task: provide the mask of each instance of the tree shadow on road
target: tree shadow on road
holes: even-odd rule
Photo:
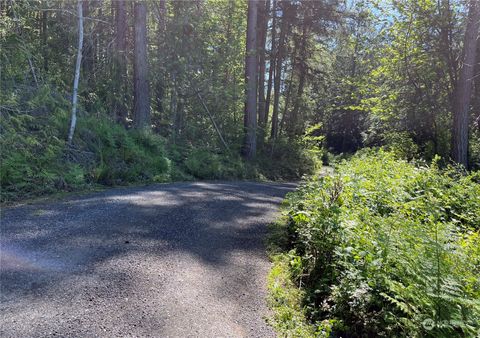
[[[248,303],[248,297],[242,299],[265,271],[257,271],[257,260],[265,260],[264,236],[266,232],[266,224],[275,217],[280,202],[286,193],[294,189],[294,184],[261,184],[245,182],[237,183],[205,183],[199,182],[164,185],[127,189],[115,189],[71,199],[61,203],[29,205],[5,210],[2,216],[1,237],[0,288],[3,314],[8,318],[20,318],[28,313],[27,304],[41,304],[57,315],[62,307],[54,304],[60,301],[56,291],[61,288],[66,303],[75,301],[75,297],[81,297],[79,303],[83,309],[90,301],[89,296],[93,291],[94,299],[116,298],[113,302],[120,306],[125,297],[138,291],[138,280],[148,279],[151,272],[157,281],[170,277],[160,275],[184,269],[181,265],[191,261],[194,266],[200,266],[203,273],[207,270],[214,275],[221,270],[227,277],[227,281],[215,281],[208,287],[220,297],[240,297],[229,301]],[[163,315],[154,316],[149,310],[150,323],[157,321],[161,327]],[[64,330],[80,324],[67,321]],[[8,332],[8,326],[3,325],[4,335],[8,336],[16,332]],[[36,324],[37,333],[42,333],[42,327]],[[159,271],[150,272],[152,265]],[[114,289],[117,294],[112,294],[110,289]]]

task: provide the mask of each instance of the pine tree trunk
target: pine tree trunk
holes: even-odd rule
[[[296,97],[294,107],[291,116],[291,127],[290,131],[292,135],[298,134],[299,130],[298,131],[300,105],[302,101],[302,98],[306,80],[307,66],[306,62],[307,56],[307,36],[308,32],[306,18],[303,27],[302,32],[302,36],[300,50],[300,61],[298,65],[298,73],[299,79]]]
[[[155,102],[156,110],[159,116],[160,121],[163,117],[164,109],[165,85],[165,75],[163,70],[164,49],[164,45],[166,29],[166,5],[165,0],[161,0],[157,2],[158,19],[157,42],[157,63],[159,68],[157,71],[157,80],[155,86]]]
[[[43,66],[45,74],[48,72],[48,49],[49,51],[48,44],[48,39],[47,41],[48,35],[48,13],[45,9],[42,13],[41,37],[43,49]]]
[[[471,99],[474,70],[474,66],[476,58],[477,43],[480,23],[480,3],[476,0],[471,0],[469,6],[468,20],[464,38],[463,57],[463,61],[461,66],[459,78],[456,86],[453,107],[453,123],[452,146],[452,157],[454,161],[468,167],[468,144],[469,122],[469,111]]]
[[[287,119],[290,119],[289,123],[286,129],[289,133],[293,127],[293,121],[292,116],[288,117],[288,115],[292,93],[293,85],[293,80],[296,70],[296,64],[295,62],[297,50],[297,46],[295,46],[292,54],[290,63],[292,64],[292,68],[290,70],[290,77],[288,81],[286,79],[284,86],[286,89],[288,84],[288,89],[284,95],[285,99],[284,108],[280,124],[280,135],[284,129]],[[286,74],[286,69],[285,72]]]
[[[474,121],[475,133],[476,131],[480,137],[480,39],[477,43],[477,51],[476,55],[477,57],[475,70],[474,83],[474,89],[473,100],[472,104],[473,112],[475,112]]]
[[[265,103],[264,125],[266,129],[268,125],[269,112],[271,99],[272,85],[274,73],[276,56],[276,52],[275,51],[276,47],[275,41],[276,43],[276,0],[273,0],[272,7],[272,17],[271,40],[270,58],[269,67],[269,74],[267,84],[267,91]]]
[[[114,71],[115,75],[114,92],[114,107],[113,109],[114,119],[120,123],[126,124],[128,112],[126,104],[126,99],[127,89],[126,85],[127,81],[127,58],[126,54],[127,36],[127,17],[125,0],[112,0],[112,4],[115,8],[115,46],[116,48],[114,58]]]
[[[263,143],[265,132],[265,100],[265,81],[266,59],[266,42],[268,23],[268,17],[270,0],[265,1],[261,1],[259,4],[258,27],[259,32],[258,47],[259,60],[258,93],[258,115],[259,137],[259,145]]]
[[[288,23],[285,12],[285,8],[283,8],[282,21],[279,40],[278,45],[278,49],[276,61],[276,65],[274,81],[274,100],[272,118],[271,139],[276,139],[278,135],[278,127],[279,109],[280,89],[282,73],[283,58],[285,47],[284,45],[285,43],[286,34]]]
[[[147,28],[146,24],[147,12],[147,4],[143,1],[139,1],[135,3],[134,12],[135,12],[134,47],[134,109],[133,116],[134,128],[141,129],[149,128],[150,124],[150,100],[149,91],[148,70],[147,47]]]
[[[246,100],[244,116],[244,142],[242,150],[242,154],[245,158],[250,159],[254,158],[256,151],[256,138],[257,116],[256,105],[257,107],[257,98],[258,62],[256,50],[257,44],[256,32],[257,16],[257,1],[253,0],[249,0],[248,5],[247,37],[246,46],[246,67],[245,72],[246,94]]]
[[[83,69],[84,81],[86,81],[88,85],[86,89],[90,92],[94,90],[95,86],[94,75],[95,77],[95,55],[94,51],[95,47],[95,43],[94,38],[95,34],[92,23],[88,20],[84,21],[84,29],[87,33],[85,36],[83,51],[82,63]],[[83,0],[82,4],[83,16],[88,19],[91,15],[90,8],[90,0]]]

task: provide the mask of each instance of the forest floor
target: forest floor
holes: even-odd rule
[[[0,308],[0,337],[86,336],[218,337],[275,336],[263,318],[269,315],[266,304],[266,279],[270,266],[265,250],[264,239],[268,224],[278,216],[278,206],[285,194],[295,188],[295,184],[284,183],[217,182],[177,183],[144,187],[115,189],[69,198],[63,201],[35,203],[3,209],[1,217]]]

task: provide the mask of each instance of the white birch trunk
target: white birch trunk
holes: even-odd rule
[[[78,91],[78,87],[80,75],[80,71],[82,55],[83,43],[83,14],[82,1],[78,0],[77,3],[78,27],[78,45],[75,72],[73,89],[72,100],[72,110],[70,127],[68,137],[68,145],[72,145],[72,142],[75,130],[77,118],[77,109]]]

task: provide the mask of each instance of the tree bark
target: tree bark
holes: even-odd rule
[[[83,0],[82,5],[82,9],[84,18],[87,18],[87,20],[84,24],[84,29],[86,30],[87,34],[86,33],[83,49],[82,63],[83,69],[84,81],[87,81],[88,85],[88,92],[92,91],[95,87],[95,83],[94,79],[95,75],[95,55],[94,51],[95,47],[95,40],[94,42],[95,30],[93,24],[88,19],[91,15],[90,8],[90,0]]]
[[[177,80],[176,73],[175,71],[171,74],[172,80],[172,88],[170,94],[170,105],[171,119],[173,122],[173,130],[172,134],[173,144],[175,144],[179,131],[177,120],[178,101],[177,84]]]
[[[474,113],[475,111],[474,119],[473,123],[474,129],[480,137],[480,38],[477,42],[477,51],[476,55],[477,57],[475,70],[474,83],[474,90],[472,106]]]
[[[290,78],[285,80],[284,86],[286,89],[288,84],[288,89],[285,94],[284,104],[284,108],[280,124],[280,134],[281,134],[288,119],[288,109],[290,105],[292,90],[294,86],[293,84],[293,80],[296,70],[296,62],[295,62],[297,50],[297,46],[295,46],[293,52],[291,56],[291,62],[292,66],[290,70]],[[287,125],[286,129],[289,133],[293,125]],[[290,115],[290,123],[293,123],[292,117]],[[285,73],[287,73],[286,71],[285,69]]]
[[[265,103],[264,125],[266,129],[268,124],[269,111],[271,99],[272,84],[273,80],[275,66],[276,54],[275,52],[276,46],[275,42],[276,38],[276,0],[273,0],[272,7],[272,17],[271,40],[270,58],[269,67],[269,74],[267,84],[267,91]]]
[[[446,63],[447,67],[446,71],[449,77],[449,83],[450,85],[449,90],[451,96],[452,94],[452,89],[458,81],[457,76],[457,64],[454,53],[452,47],[452,43],[451,39],[453,26],[453,12],[451,8],[450,0],[442,0],[437,2],[438,9],[441,20],[440,30],[440,34],[441,40],[439,45],[441,49],[439,52],[443,57]]]
[[[258,92],[258,109],[259,143],[263,143],[265,132],[265,114],[266,110],[265,103],[265,81],[266,59],[266,41],[268,25],[268,20],[270,0],[264,1],[262,0],[259,4],[259,10],[258,21],[257,19],[259,33],[258,46],[259,61]]]
[[[285,47],[285,41],[288,22],[285,11],[287,10],[284,5],[282,12],[282,22],[278,44],[278,51],[276,61],[276,65],[274,81],[274,101],[272,117],[271,139],[276,139],[278,135],[278,124],[279,110],[280,88],[282,74],[283,58]]]
[[[156,3],[157,7],[157,17],[158,21],[157,38],[157,66],[158,64],[157,72],[158,72],[156,81],[155,86],[155,98],[154,98],[156,110],[160,121],[164,112],[165,84],[165,74],[163,70],[164,49],[164,45],[166,29],[166,4],[165,0],[161,0]]]
[[[82,1],[78,0],[77,3],[78,29],[78,42],[76,63],[74,79],[72,99],[72,107],[71,120],[70,127],[68,135],[68,145],[70,146],[72,143],[75,130],[76,126],[77,117],[76,113],[77,113],[78,83],[79,85],[80,72],[82,55],[83,43],[83,14]]]
[[[308,33],[307,22],[307,18],[305,18],[302,31],[302,35],[300,49],[300,60],[298,64],[298,73],[299,79],[296,97],[294,107],[292,111],[291,118],[291,125],[290,131],[291,135],[295,135],[299,132],[298,127],[298,116],[299,112],[306,80],[307,70],[307,37]]]
[[[147,46],[147,28],[146,24],[147,14],[147,7],[146,2],[142,1],[135,2],[134,10],[135,14],[134,45],[134,109],[133,116],[134,128],[141,129],[149,128],[150,124],[150,99],[149,92],[148,69]]]
[[[293,50],[290,55],[290,62],[291,68],[289,72],[290,76],[288,81],[285,74],[284,87],[286,91],[284,93],[284,103],[283,112],[280,123],[279,132],[281,134],[283,130],[286,130],[289,134],[293,124],[292,116],[289,116],[289,110],[290,102],[292,98],[292,91],[294,87],[294,77],[296,73],[298,64],[297,63],[297,53],[299,46],[299,40],[293,37],[294,42],[294,46]],[[284,73],[287,74],[287,69],[285,66]],[[287,127],[284,129],[286,123],[287,123]]]
[[[115,75],[114,106],[113,110],[114,118],[116,121],[122,124],[126,123],[128,112],[126,104],[126,96],[127,90],[126,86],[127,80],[127,57],[126,53],[127,39],[127,22],[126,5],[124,0],[112,0],[112,4],[115,8],[115,43],[114,68]]]
[[[475,59],[476,61],[477,41],[479,33],[480,19],[480,3],[476,0],[471,0],[469,6],[469,10],[464,40],[463,53],[463,60],[458,81],[455,90],[453,109],[453,123],[452,146],[452,157],[454,161],[468,167],[468,144],[469,122],[469,111],[471,99]]]
[[[47,29],[48,25],[48,12],[43,10],[42,14],[41,37],[43,49],[43,64],[44,72],[47,73],[48,71],[48,39],[47,41],[48,33]]]
[[[245,158],[250,159],[254,158],[256,153],[256,138],[257,116],[256,105],[257,107],[257,96],[258,62],[256,50],[257,44],[256,30],[257,18],[257,1],[253,0],[248,0],[248,13],[247,30],[245,70],[246,96],[246,100],[244,116],[244,142],[242,150],[242,154]]]

